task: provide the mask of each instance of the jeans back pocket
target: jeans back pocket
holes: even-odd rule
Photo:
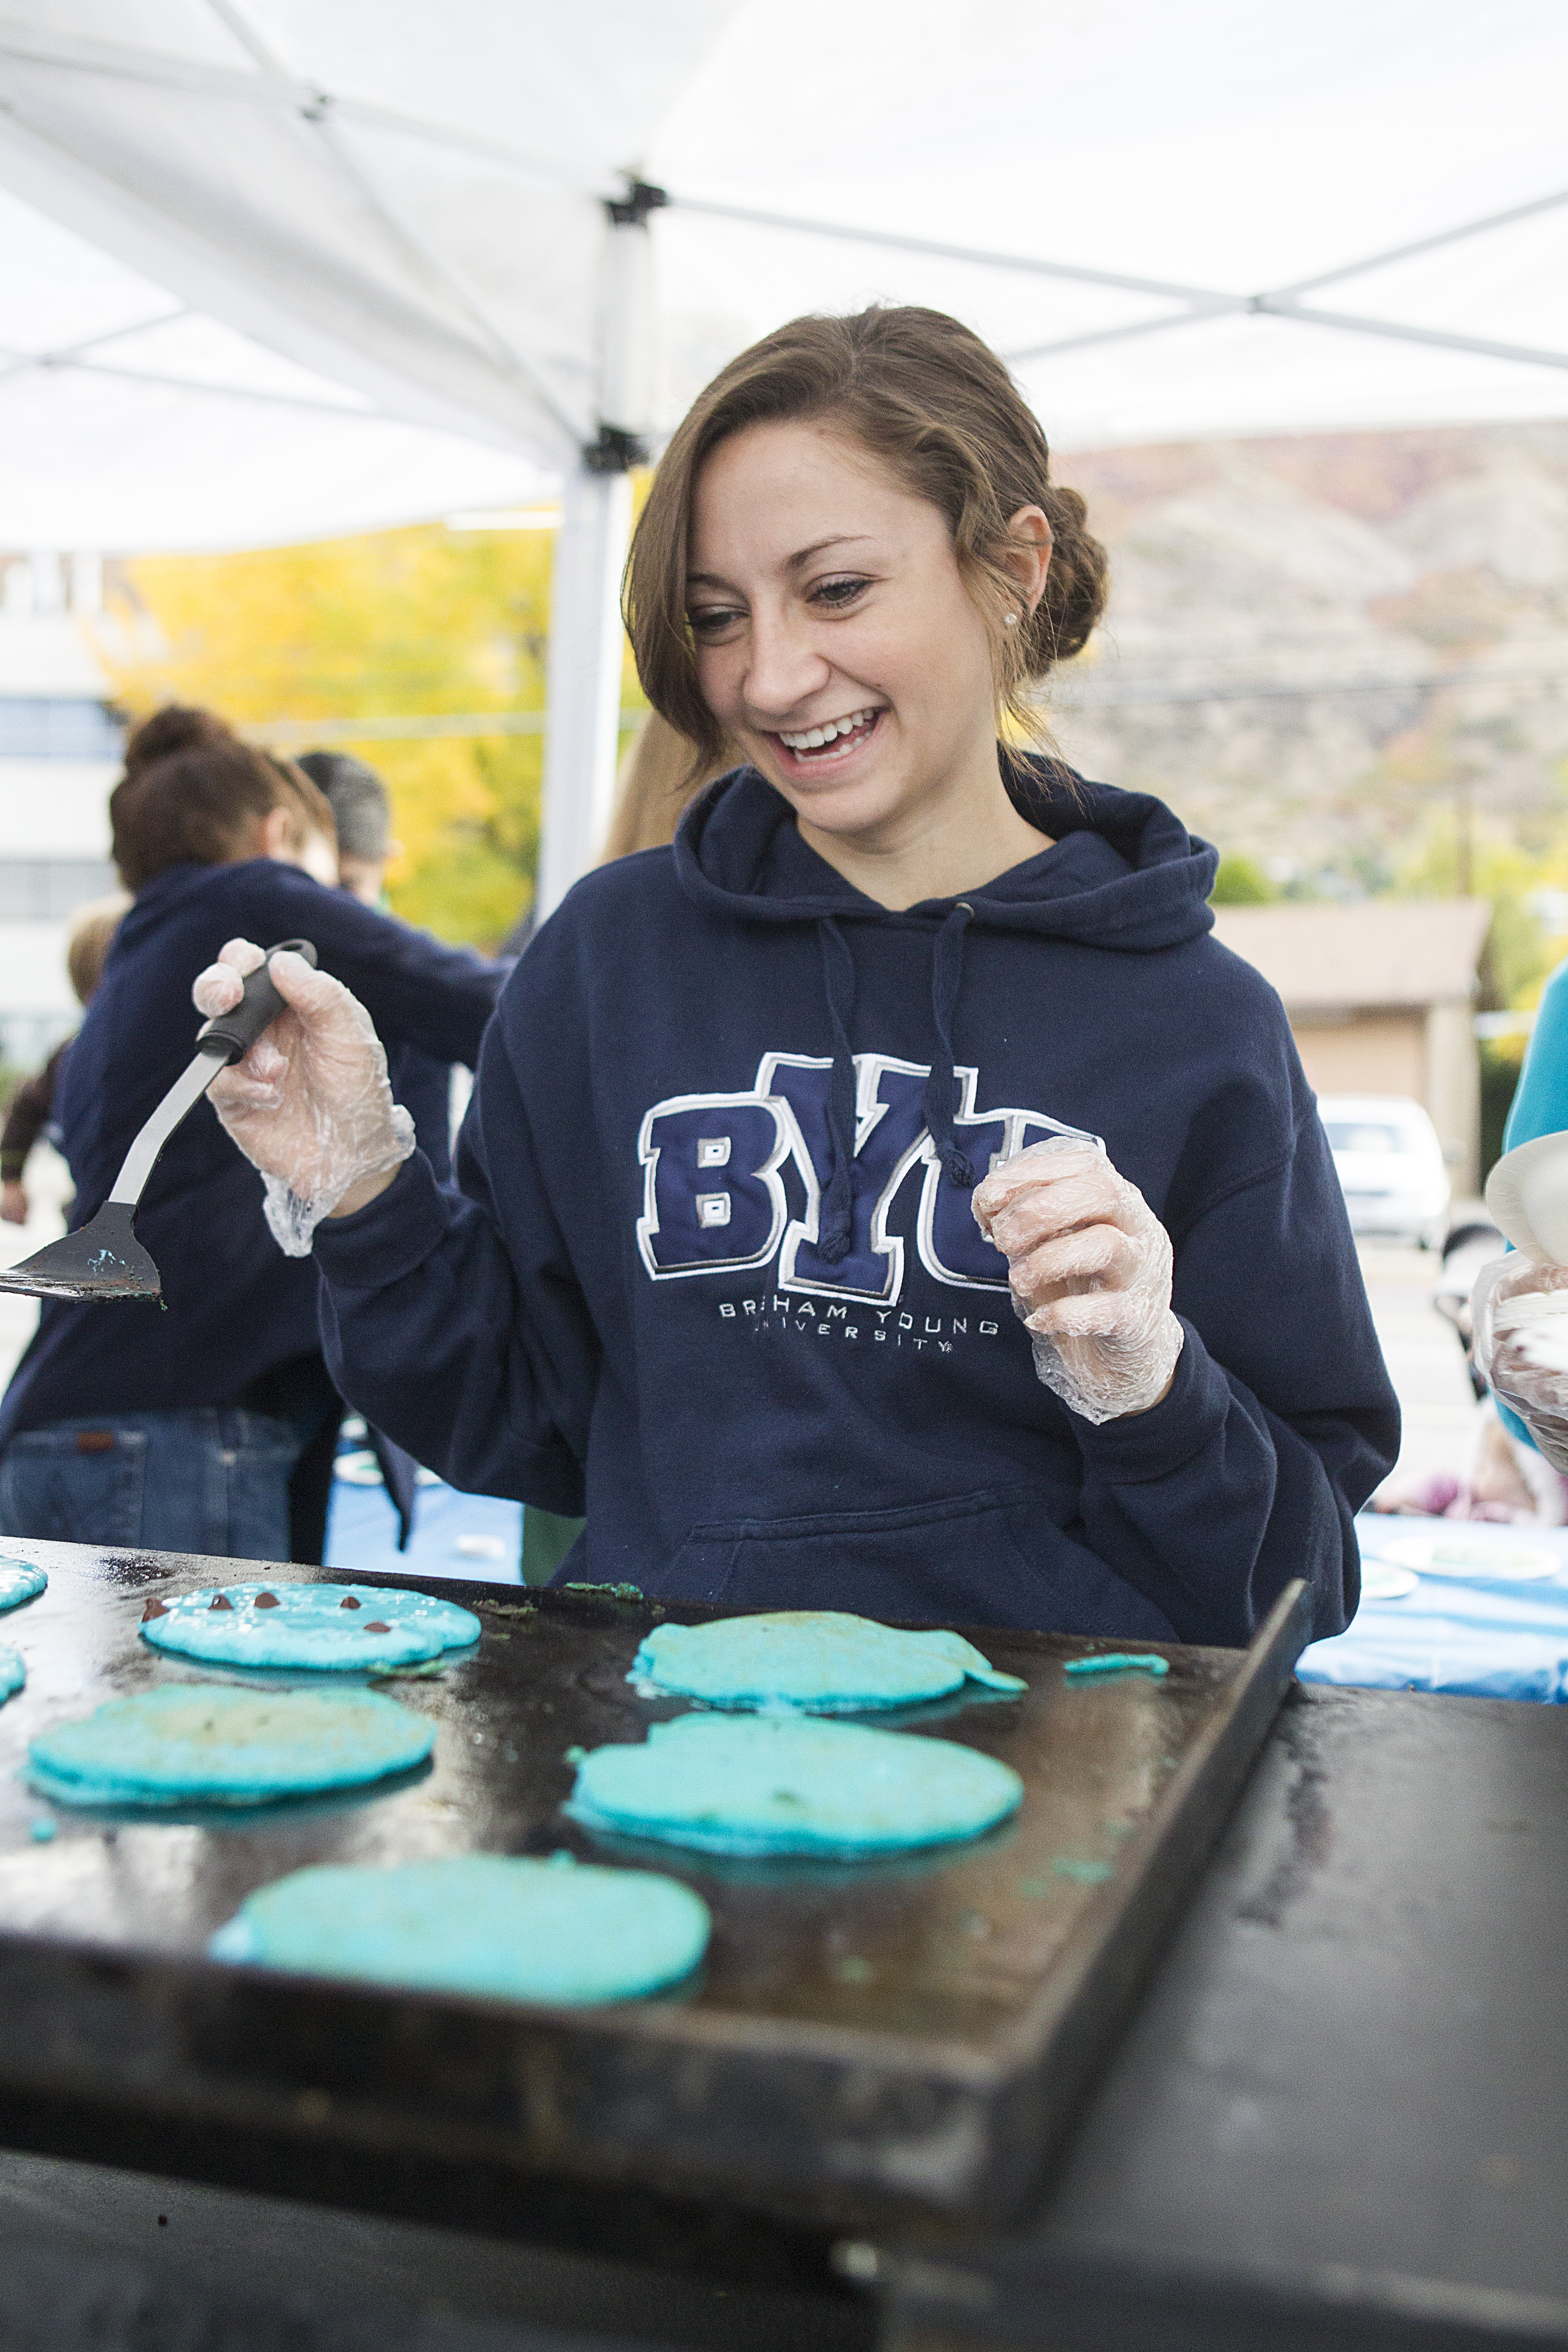
[[[144,1432],[115,1426],[73,1423],[18,1433],[9,1441],[0,1460],[0,1534],[110,1546],[138,1546],[141,1542],[148,1441]]]

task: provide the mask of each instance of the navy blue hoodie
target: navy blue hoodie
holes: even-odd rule
[[[1310,1580],[1318,1634],[1339,1631],[1358,1597],[1352,1513],[1393,1463],[1398,1429],[1333,1168],[1279,1000],[1259,976],[1210,937],[1214,856],[1159,803],[1017,761],[1009,788],[1056,843],[970,897],[890,913],[857,891],[803,843],[787,804],[752,770],[721,780],[686,814],[675,847],[626,858],[586,877],[534,939],[502,994],[458,1151],[459,1192],[440,1192],[416,1157],[369,1208],[318,1229],[325,1346],[340,1385],[363,1412],[454,1483],[588,1518],[563,1571],[686,1601],[845,1608],[909,1618],[1239,1644],[1291,1576]],[[1035,1377],[1028,1335],[1011,1311],[1005,1264],[974,1225],[970,1183],[994,1161],[1061,1129],[1097,1136],[1170,1230],[1185,1342],[1170,1395],[1145,1413],[1092,1427]]]
[[[183,863],[166,868],[142,890],[121,921],[98,989],[67,1058],[56,1113],[77,1191],[72,1226],[84,1223],[106,1198],[131,1139],[192,1056],[201,1019],[191,1000],[192,982],[228,940],[243,936],[264,945],[303,935],[315,941],[321,967],[343,980],[371,1010],[396,1074],[400,1049],[473,1064],[500,974],[468,951],[451,949],[280,862],[261,858],[218,866]],[[312,1357],[320,1383],[316,1269],[280,1255],[263,1219],[261,1181],[202,1101],[175,1133],[156,1165],[137,1214],[136,1232],[160,1268],[166,1305],[45,1301],[37,1329],[0,1407],[0,1438],[62,1420],[250,1402],[268,1411],[287,1410],[273,1376]]]

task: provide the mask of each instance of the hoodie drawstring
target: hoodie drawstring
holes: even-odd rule
[[[817,925],[833,1045],[833,1057],[826,1108],[827,1125],[833,1157],[832,1171],[823,1201],[819,1243],[820,1254],[831,1264],[839,1264],[847,1254],[853,1239],[853,1163],[856,1140],[857,1076],[847,1029],[854,1007],[856,974],[852,952],[836,919],[824,917]]]
[[[848,1030],[854,1006],[856,974],[852,952],[836,919],[820,918],[817,928],[833,1045],[826,1116],[834,1165],[823,1197],[818,1247],[823,1257],[836,1265],[847,1255],[853,1240],[853,1171],[857,1116],[857,1078]],[[959,1100],[951,1030],[962,979],[964,936],[973,910],[967,901],[959,901],[938,930],[932,959],[931,1005],[936,1044],[923,1096],[922,1113],[942,1169],[952,1185],[968,1191],[976,1181],[972,1163],[958,1143],[954,1122]]]
[[[932,1014],[938,1050],[933,1053],[923,1097],[923,1113],[935,1151],[951,1183],[967,1191],[975,1181],[973,1165],[958,1143],[954,1124],[959,1101],[951,1031],[961,982],[965,931],[973,911],[968,901],[960,901],[954,906],[938,931],[932,960]]]

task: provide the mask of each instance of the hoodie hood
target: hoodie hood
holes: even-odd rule
[[[1207,901],[1218,864],[1216,850],[1190,834],[1171,810],[1155,797],[1088,782],[1058,761],[1003,750],[1003,772],[1013,803],[1028,821],[1053,835],[1053,845],[963,899],[932,899],[895,914],[858,890],[804,842],[788,803],[752,767],[731,772],[697,798],[681,821],[673,850],[680,887],[692,901],[742,920],[773,923],[838,921],[942,922],[962,902],[973,923],[1130,951],[1149,951],[1173,946],[1210,930],[1214,921]]]
[[[966,897],[923,901],[906,910],[889,910],[855,887],[804,842],[788,803],[751,766],[726,774],[698,799],[681,820],[674,848],[682,891],[695,903],[744,921],[816,925],[834,1053],[826,1113],[834,1165],[823,1201],[822,1254],[837,1265],[851,1245],[857,1077],[849,1037],[856,967],[841,926],[847,921],[931,926],[931,1049],[924,1116],[948,1181],[971,1189],[976,1174],[954,1126],[960,1105],[951,1028],[962,982],[964,937],[970,924],[1133,952],[1167,949],[1209,930],[1214,920],[1206,900],[1217,868],[1217,852],[1194,837],[1158,799],[1088,782],[1059,763],[1002,749],[1003,778],[1018,812],[1054,837],[1049,846]]]

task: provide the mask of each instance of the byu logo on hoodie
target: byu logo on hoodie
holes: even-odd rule
[[[643,1262],[654,1281],[729,1274],[764,1267],[778,1255],[777,1287],[889,1305],[902,1297],[908,1247],[935,1281],[961,1289],[1006,1293],[1006,1261],[983,1238],[973,1216],[971,1189],[947,1181],[926,1123],[922,1100],[930,1066],[872,1054],[855,1055],[857,1090],[851,1231],[847,1253],[832,1258],[820,1248],[822,1204],[834,1166],[827,1112],[831,1059],[770,1052],[762,1057],[753,1087],[742,1092],[679,1094],[650,1108],[637,1139],[645,1196],[636,1232]],[[1034,1110],[1012,1107],[976,1111],[977,1069],[958,1066],[959,1107],[954,1118],[977,1178],[1046,1136],[1085,1133]]]

